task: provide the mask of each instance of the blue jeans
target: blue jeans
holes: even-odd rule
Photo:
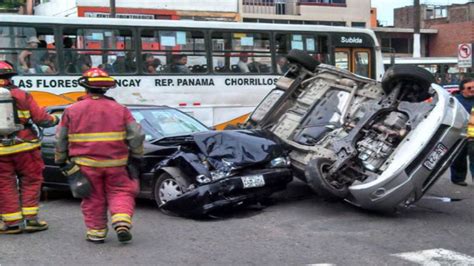
[[[458,156],[454,160],[450,168],[451,172],[451,182],[458,182],[465,181],[466,179],[468,163],[468,157],[469,159],[469,167],[471,174],[471,179],[474,172],[474,141],[468,141],[468,142],[461,151]]]

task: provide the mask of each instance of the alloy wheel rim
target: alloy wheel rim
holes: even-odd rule
[[[173,179],[165,179],[161,184],[159,188],[159,192],[160,204],[164,204],[169,201],[177,198],[181,195],[183,194],[182,190],[178,183]]]

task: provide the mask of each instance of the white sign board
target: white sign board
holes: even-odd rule
[[[473,45],[470,43],[463,43],[465,44],[460,44],[458,47],[458,67],[468,68],[472,67],[473,63]]]
[[[155,17],[154,15],[142,14],[129,14],[117,13],[116,16],[117,18],[130,19],[155,19]],[[110,17],[110,13],[92,12],[85,12],[85,17],[104,18],[108,18]]]

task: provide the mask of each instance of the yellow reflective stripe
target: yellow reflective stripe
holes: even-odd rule
[[[112,224],[114,224],[120,222],[124,222],[128,224],[131,224],[132,223],[131,219],[122,218],[118,218],[116,219],[112,219]]]
[[[23,207],[22,210],[23,215],[37,215],[39,210],[39,207]]]
[[[474,137],[474,126],[469,126],[468,128],[468,132],[466,133],[468,133],[468,137]]]
[[[131,216],[127,214],[121,213],[117,214],[112,215],[112,223],[121,222],[125,222],[131,224]]]
[[[88,81],[92,82],[91,81],[93,82],[94,81],[114,81],[114,79],[109,77],[89,77],[88,80]]]
[[[109,167],[124,166],[128,163],[128,158],[108,160],[96,160],[84,157],[75,157],[71,159],[77,164],[85,166],[96,167]]]
[[[1,146],[0,144],[0,155],[7,155],[21,152],[35,149],[40,147],[40,143],[20,143],[22,144],[18,144],[10,146]]]
[[[93,229],[89,229],[88,231],[87,229],[87,234],[93,236],[102,237],[106,237],[107,233],[107,229],[98,229],[100,230]]]
[[[65,172],[67,176],[70,176],[79,171],[80,171],[80,168],[76,165],[74,165],[70,170],[66,171]]]
[[[29,110],[17,110],[17,113],[19,118],[23,118],[27,119],[31,118],[31,114]]]
[[[4,222],[8,222],[15,221],[23,219],[22,213],[20,212],[14,212],[16,213],[12,213],[2,214],[2,218]]]
[[[120,131],[122,132],[112,132],[90,133],[69,134],[67,139],[71,142],[90,142],[111,141],[116,141],[125,140],[126,136],[126,132],[124,131]]]

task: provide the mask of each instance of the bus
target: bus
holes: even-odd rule
[[[437,83],[441,85],[445,88],[451,91],[456,91],[460,82],[464,78],[462,77],[470,76],[474,77],[473,73],[469,72],[465,69],[458,67],[458,61],[457,57],[422,57],[418,58],[408,57],[398,57],[394,59],[394,63],[398,65],[412,65],[416,66],[421,67],[431,72],[435,77]],[[392,65],[392,59],[384,57],[383,59],[385,70]]]
[[[380,80],[384,71],[380,48],[373,32],[366,29],[328,26],[194,21],[43,17],[35,16],[2,15],[0,19],[0,60],[8,60],[14,64],[20,74],[13,79],[16,85],[29,91],[42,106],[59,105],[72,103],[84,93],[77,81],[82,72],[91,67],[98,67],[104,69],[117,79],[117,87],[107,93],[122,104],[137,104],[166,105],[179,108],[195,117],[207,125],[221,129],[229,123],[242,122],[274,85],[279,77],[288,70],[288,62],[285,57],[291,49],[304,50],[319,61],[341,67],[363,76]]]

